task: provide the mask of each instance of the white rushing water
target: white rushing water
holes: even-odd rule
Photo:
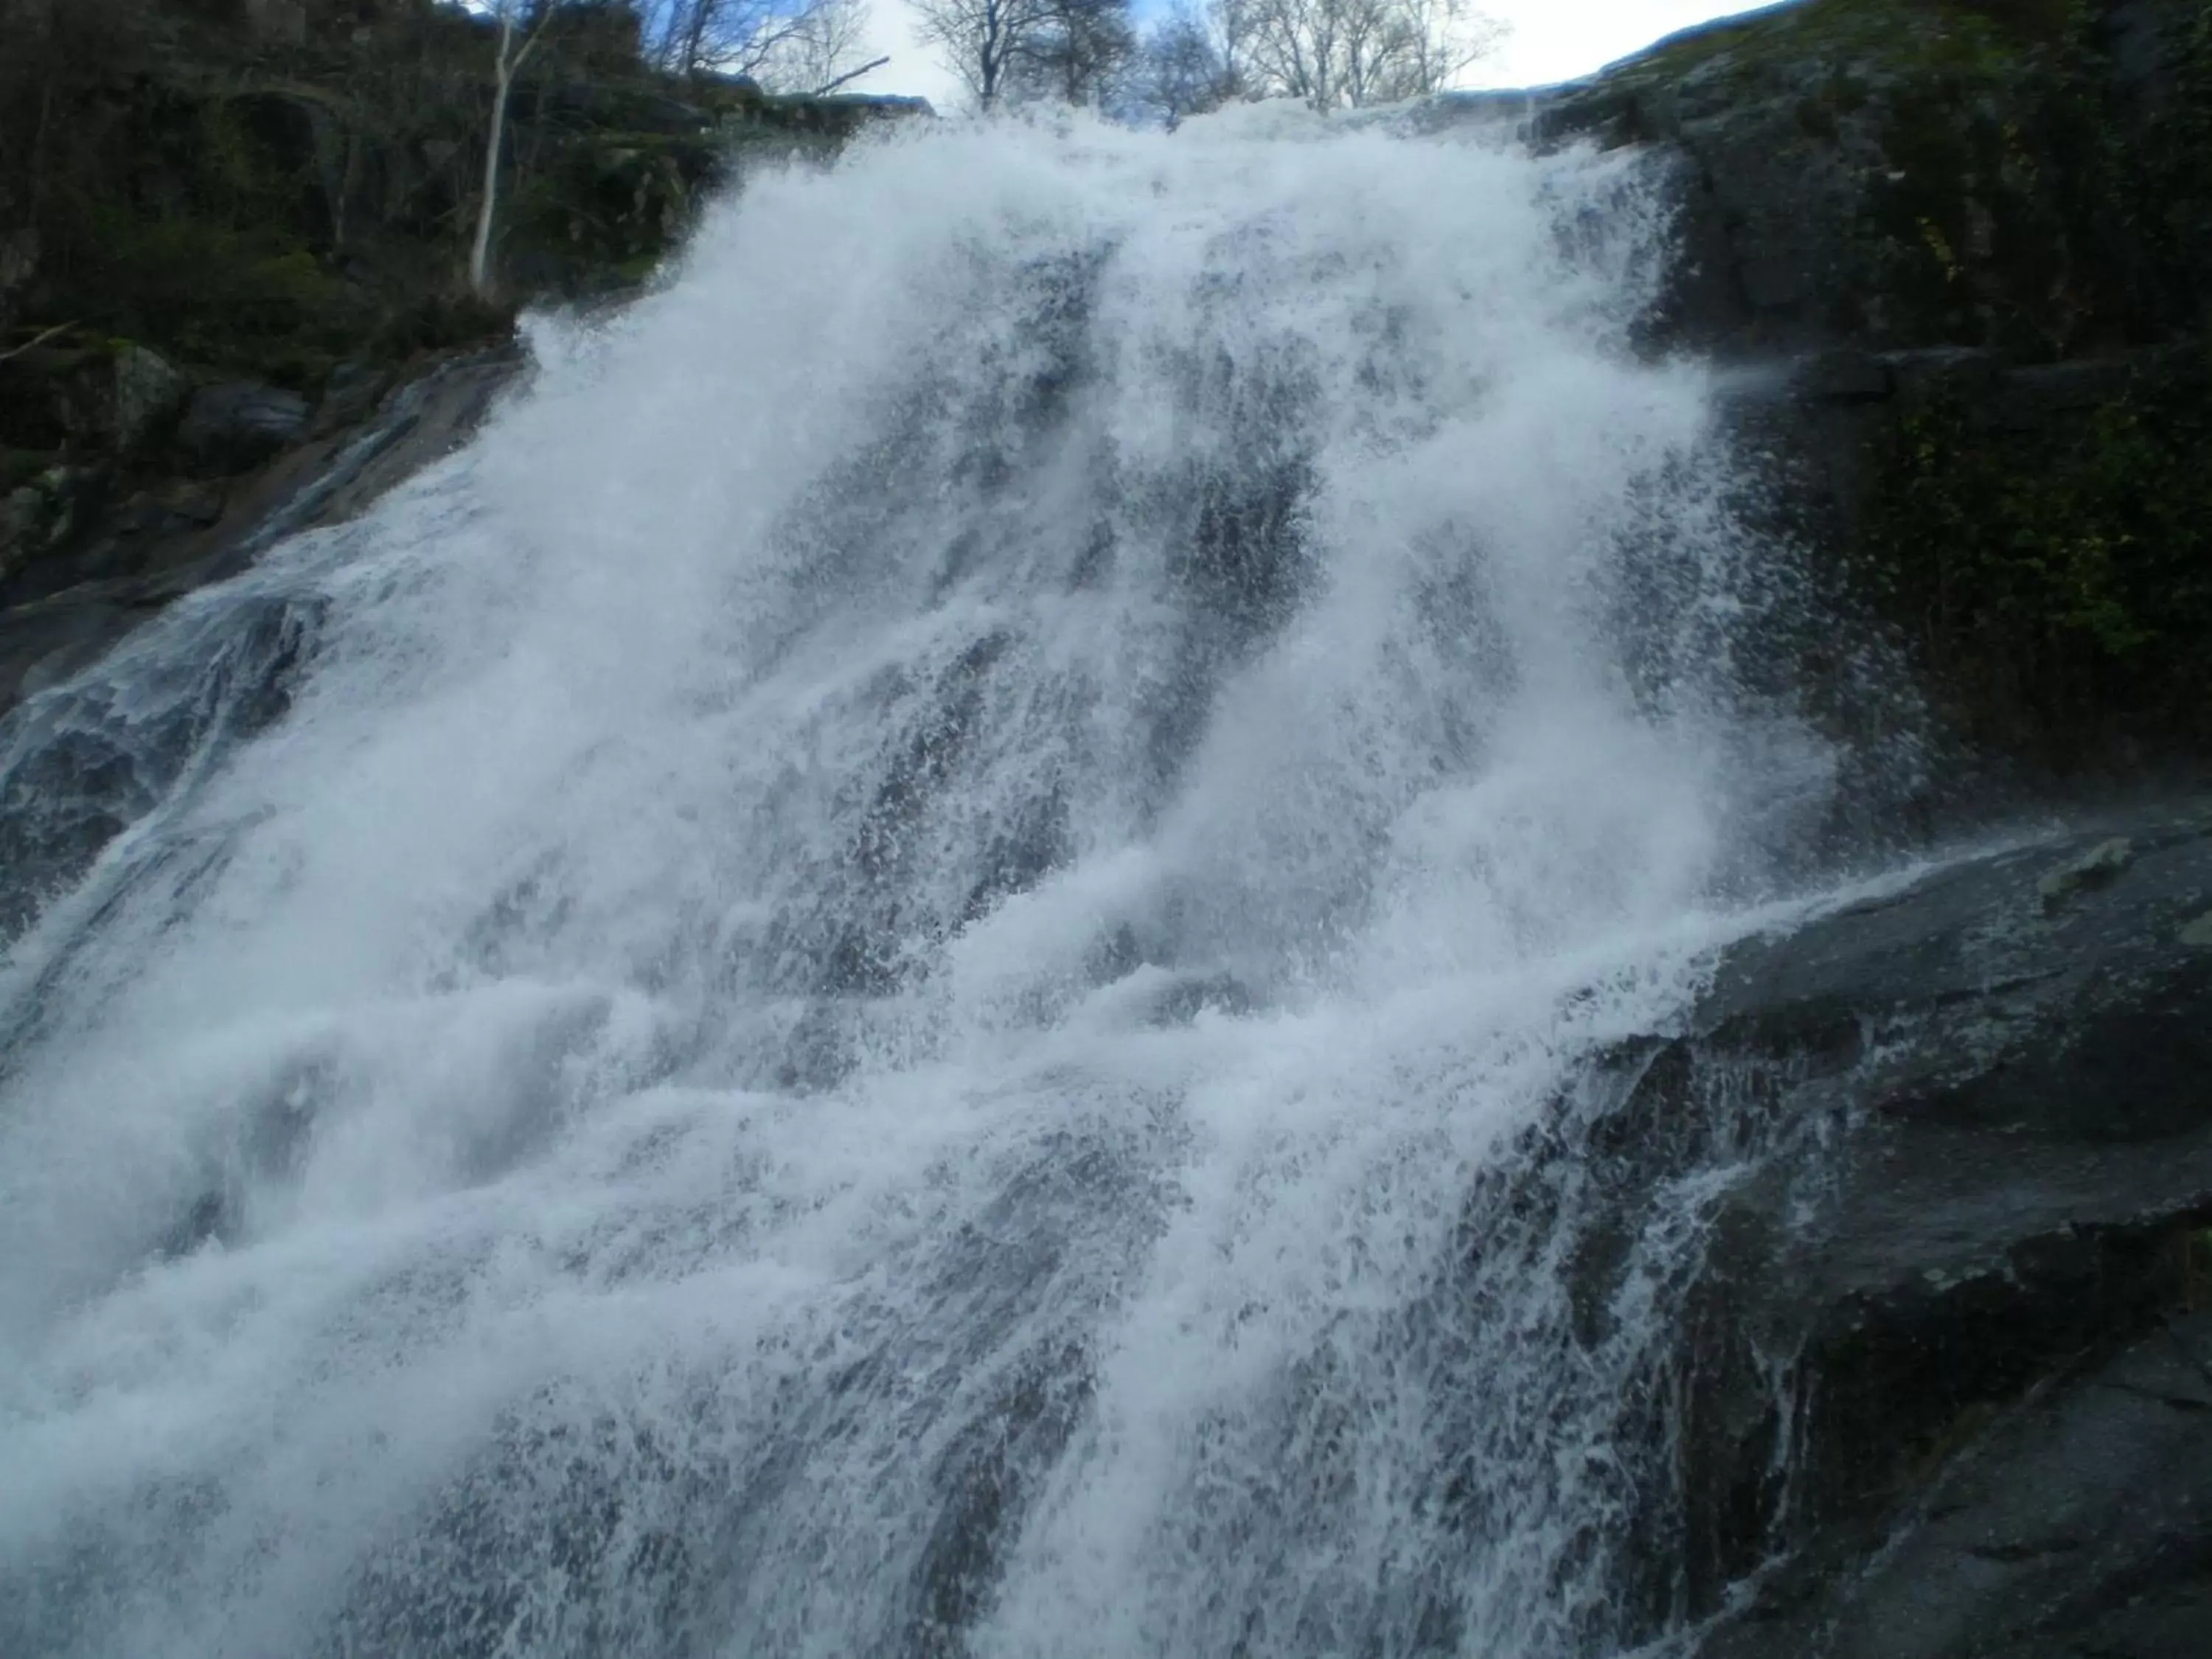
[[[676,281],[611,321],[536,330],[540,369],[473,445],[350,527],[295,539],[0,729],[5,799],[78,754],[127,829],[15,939],[0,972],[0,1650],[12,1655],[1568,1655],[1628,1640],[1620,1546],[1638,1521],[1621,1403],[1665,1336],[1663,1273],[1626,1280],[1604,1340],[1573,1338],[1554,1223],[1492,1214],[1483,1196],[1613,1042],[1676,1019],[1775,842],[1821,793],[1823,757],[1779,712],[1746,708],[1729,666],[1755,561],[1729,523],[1705,374],[1635,361],[1628,331],[1664,274],[1665,216],[1626,163],[1266,114],[1158,134],[969,127],[863,145],[831,172],[763,176],[708,221]]]

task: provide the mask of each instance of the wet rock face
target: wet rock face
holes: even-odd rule
[[[50,508],[46,492],[34,484],[24,484],[0,497],[0,580],[42,549]]]
[[[1681,1339],[1672,1540],[1682,1614],[1719,1618],[1704,1638],[1706,1658],[1904,1659],[2106,1654],[2154,1659],[2201,1656],[2212,1626],[2212,803],[2197,803],[1950,866],[1895,895],[1856,905],[1730,956],[1688,1035],[1661,1047],[1608,1127],[1615,1155],[1672,1169],[1700,1124],[1752,1124],[1763,1140],[1707,1212],[1708,1247]]]

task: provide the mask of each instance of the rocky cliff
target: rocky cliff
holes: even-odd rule
[[[1815,550],[1833,605],[1860,607],[1914,666],[1972,787],[1987,787],[2000,758],[2028,780],[2108,778],[2153,766],[2200,763],[2212,746],[2212,13],[2196,0],[1807,0],[1695,31],[1541,101],[1531,125],[1543,141],[1643,145],[1670,169],[1680,203],[1684,269],[1652,335],[1657,346],[1693,345],[1743,365],[1741,415],[1751,443],[1770,457],[1770,521]]]

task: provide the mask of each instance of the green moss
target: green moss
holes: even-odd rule
[[[2110,70],[2097,44],[2098,20],[2087,7],[2069,2],[2036,7],[2002,37],[1984,35],[1984,50],[1923,66],[1888,89],[1879,135],[1886,167],[1869,181],[1861,228],[1871,257],[1867,286],[1883,297],[1885,332],[1905,343],[1949,341],[1998,345],[2041,356],[2060,356],[2100,340],[2117,343],[2133,334],[2134,276],[2117,258],[2116,212],[2130,198],[2110,105]]]
[[[1878,443],[1856,560],[1862,583],[1911,634],[1936,678],[1979,735],[2002,741],[2047,733],[2064,750],[2097,743],[2118,729],[2188,742],[2212,737],[2212,402],[2202,364],[2139,384],[2082,417],[2025,432],[1993,427],[1954,388],[1913,406]]]
[[[2138,170],[2136,225],[2174,268],[2200,272],[2212,264],[2212,7],[2198,7],[2170,28],[2165,45],[2171,77],[2167,95],[2155,108],[2131,151]]]
[[[214,98],[198,106],[194,182],[201,207],[221,222],[231,223],[258,217],[267,210],[276,184],[253,141],[234,100]]]
[[[396,356],[498,337],[513,313],[456,300],[475,220],[489,82],[490,36],[453,8],[408,5],[368,30],[315,30],[304,51],[240,51],[240,35],[174,32],[131,12],[145,37],[59,88],[39,196],[41,262],[35,289],[14,299],[27,320],[80,322],[95,335],[137,339],[201,375],[249,376],[312,388],[344,358]],[[535,54],[510,108],[499,250],[501,278],[514,295],[589,293],[637,279],[681,239],[701,194],[737,144],[774,135],[824,143],[864,118],[851,106],[769,99],[748,84],[673,79],[637,63],[625,13],[565,19]],[[9,156],[0,153],[0,199],[11,195]]]
[[[67,221],[70,287],[88,322],[111,334],[160,341],[168,353],[189,359],[236,365],[282,380],[301,380],[327,365],[367,324],[359,301],[296,237],[280,224],[237,229],[199,217],[145,216],[112,200],[79,198]]]
[[[479,300],[464,290],[428,294],[410,304],[393,309],[382,318],[365,343],[367,356],[398,361],[421,352],[433,352],[504,338],[511,332],[514,319],[514,308]]]
[[[262,93],[210,94],[161,85],[143,93],[106,139],[107,145],[55,183],[46,229],[51,251],[44,275],[55,291],[48,305],[111,337],[143,339],[172,357],[302,386],[315,385],[374,315],[356,290],[337,275],[319,240],[321,216],[311,119],[299,97]]]

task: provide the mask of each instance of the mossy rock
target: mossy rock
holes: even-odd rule
[[[1688,87],[1737,99],[1761,97],[1778,84],[1794,86],[1839,73],[1881,81],[1916,76],[1930,69],[2004,67],[2010,60],[2021,31],[2006,27],[1981,9],[1953,3],[1912,3],[1912,0],[1803,0],[1693,27],[1622,63],[1605,78],[1610,88],[1641,93]],[[2059,7],[2021,7],[2022,14],[2057,11]]]
[[[40,331],[33,343],[0,364],[0,441],[20,448],[136,451],[161,434],[180,407],[191,387],[185,375],[161,355],[126,337],[104,337],[80,328],[53,333]]]
[[[1876,436],[1852,568],[1859,587],[1901,626],[1959,721],[1977,738],[2002,748],[2039,747],[2068,763],[2094,767],[2124,740],[2200,752],[2212,738],[2212,362],[2201,346],[2144,356],[2122,392],[2080,409],[2035,411],[2035,380],[2068,370],[2027,371],[1978,389],[1939,379]]]

